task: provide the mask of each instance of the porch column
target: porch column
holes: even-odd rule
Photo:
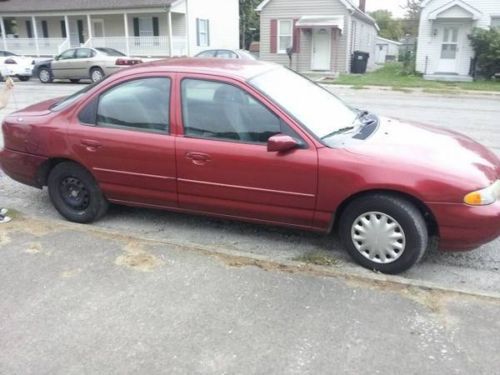
[[[34,34],[35,40],[36,51],[36,55],[39,57],[40,56],[39,45],[38,37],[38,33],[35,16],[33,16],[31,17],[32,21],[32,26]]]
[[[86,16],[87,20],[88,34],[88,39],[86,43],[84,44],[88,47],[92,46],[91,45],[91,42],[88,46],[87,43],[88,42],[92,40],[92,31],[91,18],[90,14],[87,14]]]
[[[129,56],[130,56],[129,38],[128,19],[128,14],[126,13],[123,14],[124,18],[124,22],[125,38],[125,43],[126,55]]]
[[[187,56],[190,57],[191,55],[191,50],[190,31],[190,24],[189,19],[190,21],[189,8],[189,1],[187,0],[185,0],[186,13],[185,14],[186,37]]]
[[[171,10],[169,10],[167,15],[168,19],[168,29],[169,47],[169,56],[172,57],[173,55],[173,46],[172,19],[172,14]]]
[[[8,50],[7,46],[6,31],[4,23],[4,21],[3,17],[0,16],[0,28],[2,35],[4,50]]]
[[[72,47],[71,46],[70,32],[69,21],[69,20],[67,15],[64,16],[65,25],[66,35],[66,39],[68,42],[68,48]]]

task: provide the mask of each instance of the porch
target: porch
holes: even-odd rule
[[[26,16],[0,17],[0,25],[2,37],[0,41],[0,48],[22,55],[39,56],[53,56],[69,48],[80,47],[105,47],[114,48],[128,55],[136,56],[151,57],[182,56],[187,54],[186,17],[185,13],[168,11],[143,13],[129,13],[125,12],[118,14],[112,14],[99,12],[82,15],[73,14]]]

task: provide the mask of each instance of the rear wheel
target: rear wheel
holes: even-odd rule
[[[26,82],[24,81],[29,81],[31,77],[29,76],[17,76],[17,78],[21,81]]]
[[[396,274],[407,270],[420,260],[425,252],[429,241],[427,227],[423,217],[419,210],[410,202],[402,198],[390,195],[380,194],[374,194],[357,199],[350,203],[345,209],[340,219],[340,236],[344,246],[354,260],[366,268],[390,274]]]
[[[80,81],[80,79],[70,79],[70,82],[73,83],[79,83]]]
[[[104,77],[104,73],[102,69],[98,67],[95,67],[90,70],[90,75],[91,81],[95,83],[101,81]]]
[[[38,76],[39,80],[43,83],[51,83],[52,81],[52,77],[51,73],[49,69],[45,67],[39,69]]]
[[[103,216],[108,208],[109,204],[101,191],[92,175],[85,169],[79,165],[73,162],[64,162],[55,166],[49,174],[48,182],[49,194],[52,202],[55,207],[62,216],[71,221],[79,223],[88,223],[96,220]]]

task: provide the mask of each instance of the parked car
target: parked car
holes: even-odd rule
[[[433,236],[439,236],[441,248],[448,250],[472,249],[500,236],[500,160],[494,153],[462,134],[435,127],[401,122],[349,107],[324,88],[281,66],[256,61],[204,59],[171,59],[141,65],[117,73],[96,85],[89,85],[65,99],[51,99],[6,116],[3,123],[4,148],[0,153],[0,165],[5,173],[19,182],[40,188],[47,186],[52,203],[62,216],[73,222],[89,223],[105,215],[109,202],[201,214],[326,233],[337,230],[346,249],[355,260],[365,267],[387,273],[396,273],[406,270],[422,258]]]
[[[7,51],[0,51],[0,80],[2,80],[8,76],[13,76],[17,77],[21,81],[27,81],[31,78],[32,74],[33,64],[33,59],[28,57],[20,56],[14,53]]]
[[[122,53],[112,48],[73,48],[65,51],[53,59],[42,61],[35,64],[34,73],[42,83],[49,83],[56,79],[68,79],[75,84],[82,79],[89,79],[93,82],[97,82],[101,80],[106,76],[122,68],[142,63],[141,59],[129,57]]]
[[[194,57],[203,58],[211,58],[232,59],[255,60],[257,59],[248,51],[244,50],[216,49],[212,49],[210,50],[206,50],[199,53]]]

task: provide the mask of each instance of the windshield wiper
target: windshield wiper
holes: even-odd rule
[[[345,127],[337,130],[322,137],[321,140],[325,139],[338,134],[344,133],[355,128],[354,126],[348,126],[350,127]]]

